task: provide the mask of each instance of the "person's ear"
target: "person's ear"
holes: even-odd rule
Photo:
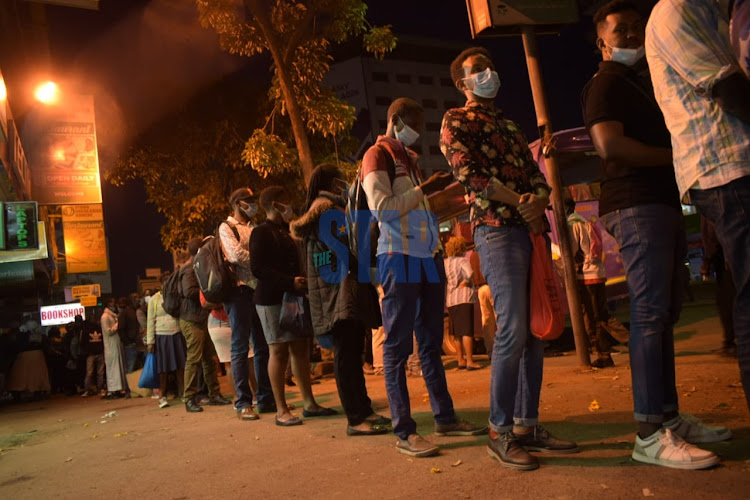
[[[600,37],[599,36],[596,40],[596,45],[600,52],[603,52],[604,50],[605,45],[603,39]]]

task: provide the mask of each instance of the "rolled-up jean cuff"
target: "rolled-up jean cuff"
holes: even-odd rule
[[[489,426],[491,430],[500,434],[507,432],[512,431],[513,427],[513,425],[499,426],[495,425],[490,421],[488,421]]]
[[[636,421],[640,422],[649,423],[664,423],[664,414],[656,415],[649,415],[634,413],[634,417]]]
[[[518,426],[527,427],[533,427],[537,425],[538,423],[538,419],[531,419],[515,418],[514,416],[514,425]]]

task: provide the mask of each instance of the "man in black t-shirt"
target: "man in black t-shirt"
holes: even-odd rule
[[[604,6],[594,16],[597,32],[597,45],[603,57],[598,72],[584,88],[582,98],[584,119],[598,154],[602,158],[604,177],[601,184],[600,219],[606,229],[617,241],[626,273],[631,303],[630,340],[629,344],[635,416],[640,425],[633,453],[634,460],[666,466],[692,469],[705,468],[719,461],[714,454],[684,443],[683,439],[692,443],[716,441],[723,430],[706,426],[699,421],[683,419],[678,412],[678,400],[675,385],[674,343],[673,328],[681,310],[682,289],[681,282],[686,250],[685,228],[672,163],[671,139],[653,94],[644,48],[644,21],[632,3],[616,0]]]

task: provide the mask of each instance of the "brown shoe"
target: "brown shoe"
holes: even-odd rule
[[[489,431],[487,426],[478,426],[464,420],[457,418],[455,422],[450,424],[443,424],[435,423],[435,433],[439,436],[469,436],[485,434]]]
[[[496,439],[490,438],[488,441],[488,451],[489,455],[498,460],[502,466],[519,470],[533,470],[539,467],[538,459],[527,452],[520,444],[517,437],[511,430],[501,434]]]
[[[561,440],[554,437],[541,425],[536,425],[531,431],[525,434],[516,434],[517,439],[519,444],[529,451],[564,454],[579,453],[579,448],[575,442]]]

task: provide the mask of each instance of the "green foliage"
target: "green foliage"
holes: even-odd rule
[[[354,108],[339,99],[322,83],[332,61],[329,51],[331,46],[362,35],[364,49],[380,59],[395,47],[396,39],[389,26],[373,27],[365,20],[367,5],[361,0],[197,0],[201,25],[214,29],[218,33],[220,46],[228,52],[249,57],[269,51],[273,58],[273,76],[269,98],[279,115],[301,120],[309,137],[314,140],[337,140],[345,142],[355,119]],[[245,146],[242,157],[243,161],[264,176],[274,173],[288,172],[290,168],[310,168],[303,159],[313,157],[310,151],[296,151],[303,162],[293,162],[289,157],[294,151],[290,144],[294,138],[297,145],[301,144],[299,137],[294,134],[285,139],[273,132],[254,131]],[[286,91],[281,84],[282,73],[289,76],[292,88]],[[294,104],[298,107],[300,116],[291,116]]]

